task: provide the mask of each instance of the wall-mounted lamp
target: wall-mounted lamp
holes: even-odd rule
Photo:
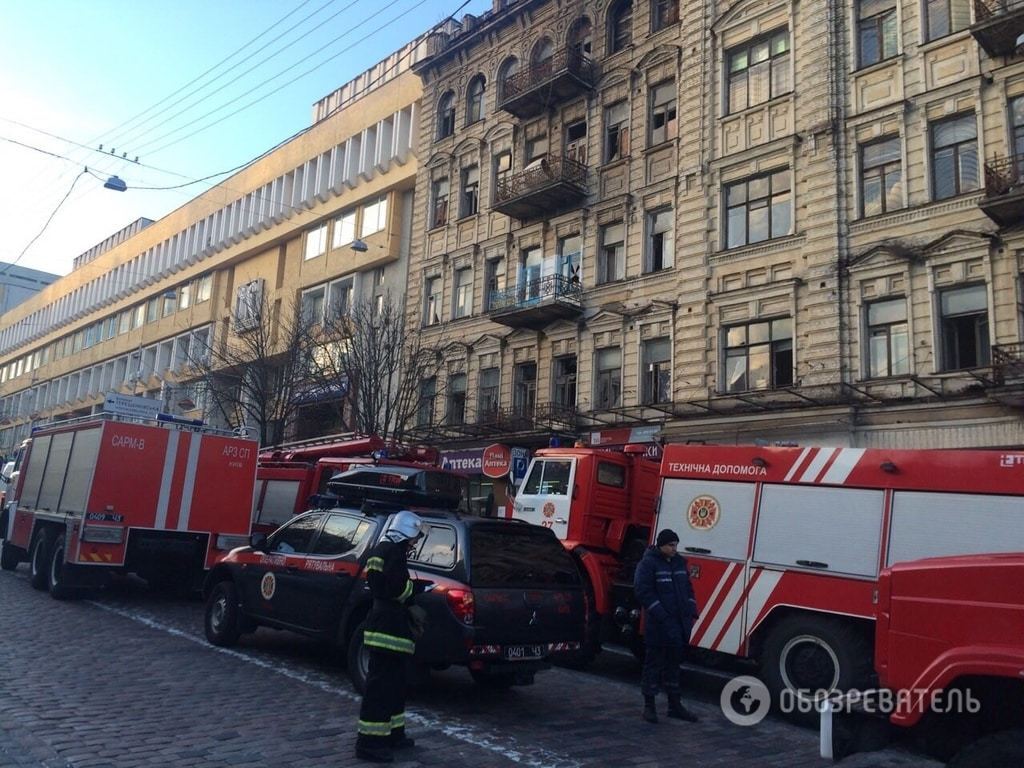
[[[880,464],[880,469],[885,472],[890,473],[897,473],[898,469],[896,465],[891,461],[886,460]]]
[[[767,467],[768,463],[765,459],[759,456],[755,456],[751,461],[752,464],[757,467],[762,468]]]

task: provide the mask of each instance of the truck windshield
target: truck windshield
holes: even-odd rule
[[[572,465],[572,460],[535,460],[530,474],[523,487],[522,494],[527,495],[567,495]]]

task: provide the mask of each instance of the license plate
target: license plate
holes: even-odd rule
[[[521,645],[517,646],[506,646],[504,649],[504,657],[508,660],[517,660],[538,659],[543,657],[544,646],[540,645]]]

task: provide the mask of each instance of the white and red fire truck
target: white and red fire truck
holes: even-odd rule
[[[230,549],[247,543],[257,452],[256,442],[218,431],[170,422],[132,420],[106,415],[37,428],[22,448],[3,544],[0,548],[0,567],[10,571],[27,558],[30,563],[32,585],[60,599],[74,595],[77,588],[103,583],[112,572],[134,572],[153,584],[185,590],[199,587],[206,570]]]

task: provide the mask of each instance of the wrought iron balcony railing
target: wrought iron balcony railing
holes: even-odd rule
[[[582,290],[578,280],[568,278],[562,275],[551,275],[544,277],[530,280],[514,287],[499,291],[492,291],[489,296],[489,312],[499,312],[514,309],[522,309],[552,301],[564,301],[578,306],[582,306]]]
[[[502,104],[512,101],[529,92],[548,83],[553,78],[562,74],[572,75],[589,85],[593,85],[596,69],[592,61],[575,48],[566,47],[554,53],[549,59],[534,64],[506,78],[502,85]]]
[[[1020,186],[1024,177],[1024,155],[1013,155],[1003,158],[997,157],[985,162],[985,186],[986,196],[991,197],[1005,194]]]
[[[499,181],[495,193],[494,209],[516,218],[527,218],[563,208],[587,194],[588,167],[573,159],[558,155],[547,155],[533,161],[522,171]]]
[[[1015,54],[1020,46],[1021,36],[1024,31],[1024,0],[974,0],[974,24],[970,27],[972,35],[990,56],[1010,56]]]
[[[974,9],[976,22],[988,21],[997,17],[1017,10],[1024,9],[1024,0],[974,0]]]
[[[1009,380],[1024,379],[1024,344],[1016,344],[992,345],[992,357],[993,377],[998,385],[1003,385]]]

